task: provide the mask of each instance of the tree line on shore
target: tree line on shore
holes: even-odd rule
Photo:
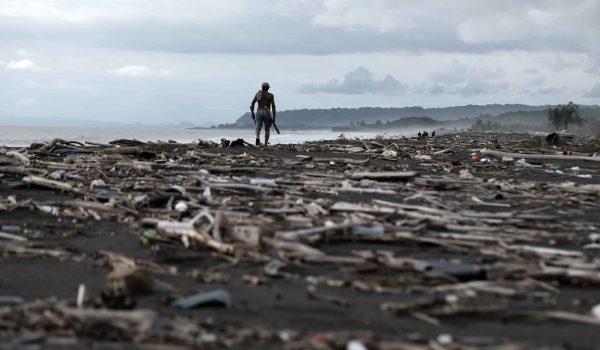
[[[365,121],[353,122],[349,125],[331,128],[334,131],[380,131],[392,129],[400,130],[404,128],[433,128],[437,129],[448,128],[469,129],[477,131],[536,131],[567,130],[571,126],[571,131],[578,134],[595,135],[600,135],[600,108],[595,106],[587,106],[581,107],[572,102],[551,107],[545,110],[523,111],[513,111],[494,116],[486,113],[474,118],[465,118],[449,121],[441,121],[426,117],[409,117],[385,122],[378,120],[372,123],[366,123]]]
[[[493,131],[497,132],[508,131],[558,131],[567,130],[571,133],[576,134],[600,137],[600,108],[593,106],[580,106],[572,102],[565,104],[561,104],[549,108],[543,112],[539,112],[519,113],[510,115],[500,116],[494,119],[483,120],[479,119],[474,122],[470,129],[477,131]]]
[[[287,110],[277,111],[277,125],[291,129],[319,129],[343,126],[347,126],[351,123],[375,124],[379,120],[381,124],[409,117],[420,117],[425,116],[438,121],[444,121],[457,120],[463,118],[472,118],[482,115],[496,116],[511,111],[544,111],[549,106],[534,106],[519,104],[490,104],[486,105],[473,105],[427,108],[418,106],[410,107],[371,107],[349,108],[309,109]],[[237,119],[235,123],[217,125],[218,128],[247,128],[253,125],[250,113],[246,113]]]
[[[437,108],[408,107],[404,108],[345,108],[292,110],[279,112],[277,120],[279,125],[289,130],[298,129],[327,129],[344,132],[361,131],[377,131],[412,129],[422,128],[427,129],[469,129],[485,131],[544,131],[568,129],[572,132],[590,135],[600,134],[600,106],[578,105],[571,102],[566,104],[553,106],[503,105],[474,105]],[[248,114],[241,117],[234,123],[215,126],[219,128],[228,128],[232,129],[252,127],[252,121]]]

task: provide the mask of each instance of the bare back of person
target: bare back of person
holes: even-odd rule
[[[267,110],[271,110],[271,106],[273,105],[274,101],[274,95],[270,93],[265,91],[261,91],[262,95],[262,99],[257,101],[258,109],[262,109],[266,108]]]

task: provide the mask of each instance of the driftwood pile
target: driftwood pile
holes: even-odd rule
[[[360,300],[348,295],[377,295],[378,304],[369,310],[369,318],[392,317],[410,320],[425,327],[440,327],[458,317],[539,324],[556,322],[600,328],[600,157],[590,146],[595,140],[574,138],[564,145],[531,147],[526,135],[458,134],[426,139],[341,140],[293,145],[226,147],[206,142],[180,144],[173,142],[146,143],[121,139],[106,145],[59,140],[0,152],[1,183],[20,189],[48,189],[65,197],[60,200],[38,200],[3,192],[0,209],[6,213],[24,209],[69,220],[119,221],[138,236],[143,249],[209,254],[234,269],[238,266],[253,270],[239,278],[255,288],[293,282],[303,285],[310,303],[330,304],[341,313],[353,308]],[[0,234],[0,256],[16,259],[34,256],[99,265],[108,270],[103,291],[89,291],[83,283],[70,299],[55,298],[24,300],[18,295],[3,295],[0,283],[0,339],[21,347],[33,333],[38,343],[67,347],[88,342],[134,343],[147,348],[160,345],[233,347],[248,344],[265,348],[308,349],[509,349],[542,348],[543,339],[525,340],[474,334],[478,339],[441,333],[437,337],[398,333],[381,338],[377,329],[320,332],[309,327],[298,329],[202,324],[193,315],[136,306],[136,300],[146,294],[161,293],[173,297],[172,308],[189,309],[212,303],[236,308],[226,282],[212,264],[185,269],[169,264],[107,251],[92,254],[41,245],[34,234],[19,230],[20,222],[11,222],[16,229],[3,228]],[[224,290],[190,296],[163,276],[189,276],[199,283],[221,283]],[[563,290],[572,298],[564,302]],[[562,348],[563,344],[552,344],[549,348]]]

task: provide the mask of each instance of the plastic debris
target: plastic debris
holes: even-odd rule
[[[101,179],[94,179],[90,184],[90,189],[98,188],[102,188],[106,186],[106,183]]]
[[[371,226],[353,226],[351,229],[351,234],[355,236],[361,236],[380,237],[384,236],[384,232],[385,230],[383,225],[373,225]]]
[[[417,260],[414,264],[415,269],[419,271],[434,272],[438,272],[446,274],[456,278],[461,281],[472,280],[485,280],[485,274],[480,269],[469,264],[461,263],[457,263],[446,261]]]
[[[346,350],[368,350],[368,348],[361,342],[357,340],[353,340],[349,342],[348,342],[346,346]]]
[[[591,310],[592,315],[596,318],[599,319],[600,319],[600,304],[596,304],[598,305],[593,306]]]
[[[177,212],[184,213],[188,211],[188,207],[186,203],[182,201],[180,201],[175,205],[175,209]]]
[[[203,292],[190,296],[177,299],[170,303],[170,306],[177,308],[188,309],[192,309],[197,307],[214,305],[223,306],[229,308],[231,305],[231,298],[229,293],[225,290],[221,289],[211,291]]]

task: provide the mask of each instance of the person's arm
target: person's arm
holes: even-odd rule
[[[256,123],[255,117],[254,108],[257,101],[257,99],[256,95],[255,95],[251,103],[250,110],[251,110],[252,118]]]
[[[273,122],[275,122],[276,118],[276,109],[274,96],[273,95],[272,102],[271,107],[272,105],[272,110]]]

